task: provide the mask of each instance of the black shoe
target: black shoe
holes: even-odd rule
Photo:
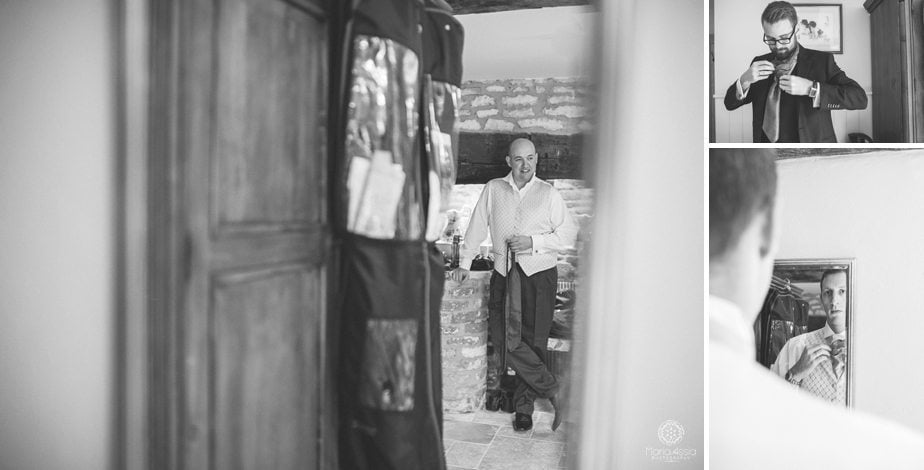
[[[551,404],[555,411],[553,421],[551,427],[552,431],[556,431],[560,425],[562,421],[563,415],[560,404],[556,395],[549,398],[550,405]]]
[[[530,415],[528,414],[516,412],[513,427],[515,431],[527,431],[533,428],[533,423]]]

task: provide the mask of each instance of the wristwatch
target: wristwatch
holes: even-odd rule
[[[813,99],[816,97],[819,89],[819,82],[815,81],[811,87],[808,93],[808,96]]]

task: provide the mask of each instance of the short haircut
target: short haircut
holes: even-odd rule
[[[793,5],[785,1],[774,1],[767,5],[761,16],[762,22],[773,24],[785,19],[789,20],[793,26],[798,25],[798,15]]]
[[[824,271],[819,282],[820,289],[822,285],[824,281],[827,276],[842,273],[846,276],[847,276],[847,271],[844,269],[829,269]]]
[[[776,195],[777,177],[775,162],[776,156],[772,149],[711,149],[709,165],[709,252],[710,260],[719,258],[738,242],[744,230],[757,214],[766,212],[771,218]]]

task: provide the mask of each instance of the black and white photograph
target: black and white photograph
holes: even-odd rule
[[[924,27],[918,5],[913,2],[869,1],[854,0],[837,3],[795,3],[761,0],[710,0],[709,66],[710,82],[710,143],[828,143],[832,144],[911,143],[924,141],[924,100],[915,90],[924,66],[920,52],[924,46]]]
[[[380,470],[701,469],[707,465],[703,294],[705,102],[704,46],[705,3],[699,0],[12,0],[0,2],[0,337],[0,470],[207,470],[242,469]]]
[[[919,241],[924,230],[924,149],[837,148],[711,148],[709,152],[709,425],[711,469],[917,468],[924,464],[924,409],[916,398],[924,383],[924,374],[917,372],[919,312],[897,292],[917,291],[923,276],[916,263],[924,257]],[[766,453],[767,448],[786,450]]]
[[[842,4],[815,4],[793,3],[794,7],[798,16],[799,21],[796,38],[800,45],[815,50],[837,54],[843,54],[843,27]]]
[[[848,340],[854,311],[850,306],[851,281],[854,275],[854,262],[849,259],[777,259],[774,264],[771,286],[755,325],[755,340],[757,360],[773,372],[795,385],[829,402],[848,405],[852,397],[849,386],[850,346],[854,343]],[[827,360],[809,361],[810,356],[818,349],[828,349]]]

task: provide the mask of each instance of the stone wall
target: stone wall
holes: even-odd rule
[[[592,130],[591,109],[588,105],[593,102],[586,78],[547,78],[537,79],[470,80],[463,83],[460,117],[459,164],[458,183],[483,183],[506,172],[507,168],[504,158],[510,141],[518,137],[531,138],[540,156],[536,173],[543,179],[563,178],[572,179],[582,177],[582,160],[585,134]]]
[[[490,272],[472,272],[469,280],[463,283],[446,280],[440,313],[442,360],[443,409],[452,412],[471,412],[483,408],[486,385],[487,363],[487,333],[488,303]]]
[[[469,132],[537,133],[568,135],[590,131],[592,127],[588,118],[588,88],[586,78],[547,78],[538,79],[475,80],[465,81],[462,88],[462,104],[460,108],[460,129]]]

